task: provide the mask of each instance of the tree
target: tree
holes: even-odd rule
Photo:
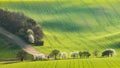
[[[55,49],[56,50],[53,50],[50,54],[50,56],[54,57],[55,61],[56,60],[58,55],[59,55],[60,51]]]
[[[19,36],[25,40],[28,41],[27,30],[31,29],[33,31],[35,38],[35,43],[40,42],[38,41],[42,40],[43,36],[44,36],[41,26],[37,24],[37,22],[33,19],[24,15],[23,13],[17,12],[12,12],[7,10],[1,9],[0,10],[0,26],[4,28],[10,32]]]
[[[80,51],[79,54],[80,58],[82,58],[83,54],[84,53]]]
[[[81,58],[89,58],[91,56],[90,52],[86,51],[82,52],[79,52],[80,59]]]
[[[113,49],[106,49],[106,51],[105,49],[102,53],[103,58],[104,56],[111,57],[114,55],[116,55],[116,51]]]
[[[17,58],[21,60],[22,61],[26,58],[27,54],[25,51],[22,50],[17,53]]]
[[[97,57],[99,52],[98,50],[95,50],[93,53],[94,56]]]

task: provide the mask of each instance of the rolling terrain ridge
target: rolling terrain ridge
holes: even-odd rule
[[[116,50],[117,54],[118,55],[112,58],[94,58],[94,56],[91,56],[90,59],[82,59],[76,60],[78,59],[65,60],[47,61],[39,62],[41,61],[36,62],[22,63],[9,64],[5,66],[2,66],[3,68],[11,66],[11,68],[19,66],[21,68],[26,67],[27,64],[31,66],[29,68],[39,67],[40,64],[42,66],[39,68],[61,68],[63,66],[62,68],[97,68],[101,68],[100,65],[103,68],[111,68],[114,66],[115,68],[119,68],[120,65],[118,64],[120,61],[119,56],[120,58],[120,49],[119,51],[120,45],[120,19],[119,21],[120,15],[120,7],[119,9],[120,3],[119,5],[120,1],[118,0],[83,0],[77,1],[71,0],[69,1],[38,1],[40,2],[32,1],[28,2],[24,1],[14,2],[10,1],[6,2],[0,2],[0,8],[2,8],[10,11],[19,12],[23,12],[25,15],[30,17],[37,21],[42,27],[43,30],[45,34],[44,41],[44,46],[38,47],[40,46],[34,46],[34,48],[46,54],[49,54],[53,49],[57,49],[63,52],[65,52],[64,51],[68,53],[72,51],[89,51],[92,53],[95,49],[99,50],[99,52],[102,52],[104,49],[113,48]],[[5,45],[5,43],[6,42],[0,41],[1,44]],[[48,67],[44,67],[44,65],[48,65]],[[12,55],[15,56],[14,52]],[[101,56],[101,53],[98,55]],[[2,38],[0,38],[0,40],[2,40]],[[1,51],[0,53],[3,54]],[[19,50],[19,49],[20,48],[16,49]]]

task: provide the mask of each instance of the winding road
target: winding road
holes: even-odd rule
[[[32,55],[40,54],[44,54],[45,56],[45,54],[38,51],[31,46],[33,45],[28,44],[22,40],[22,39],[17,36],[13,34],[1,27],[0,28],[0,34],[4,35],[12,40],[19,46],[26,52]]]

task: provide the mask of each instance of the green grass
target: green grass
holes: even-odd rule
[[[11,58],[16,58],[16,55],[17,53],[20,49],[20,47],[16,45],[13,41],[10,41],[12,40],[0,34],[0,60],[3,60]]]
[[[67,60],[63,60],[49,61],[44,61],[40,62],[42,61],[28,62],[22,62],[18,63],[8,64],[1,66],[1,68],[7,68],[5,67],[13,68],[17,68],[15,67],[20,68],[26,68],[24,67],[31,68],[114,68],[112,67],[117,68],[119,68],[120,64],[119,65],[120,59],[113,58],[115,59],[111,58],[103,58],[105,59],[102,58],[100,59],[77,59]]]
[[[97,59],[77,60],[66,60],[56,61],[36,62],[32,62],[18,63],[5,65],[2,67],[7,67],[11,66],[11,68],[18,67],[23,68],[28,66],[29,64],[30,66],[30,68],[36,68],[40,67],[43,68],[42,66],[46,65],[46,67],[44,68],[47,68],[47,64],[49,68],[55,68],[55,63],[57,66],[56,68],[62,67],[59,66],[63,66],[62,68],[102,68],[109,68],[113,66],[117,68],[119,68],[119,62],[120,52],[119,47],[120,49],[120,19],[119,21],[120,15],[120,8],[117,6],[120,6],[119,1],[113,0],[84,0],[76,1],[72,0],[70,1],[52,1],[32,2],[23,2],[25,1],[17,2],[0,2],[0,8],[3,8],[11,11],[22,12],[26,15],[36,20],[42,27],[45,34],[44,40],[45,44],[45,45],[41,47],[37,46],[34,46],[36,49],[44,53],[48,54],[54,49],[58,49],[61,51],[65,51],[69,53],[69,52],[74,51],[82,51],[86,50],[92,52],[97,49],[98,50],[101,52],[105,49],[110,48],[114,48],[117,52],[117,56],[111,59],[103,59],[99,58]],[[53,67],[49,67],[50,64]],[[93,65],[91,64],[94,64],[94,67],[92,67]],[[94,56],[90,57],[93,58],[93,57]],[[80,67],[77,66],[80,65]],[[101,55],[100,53],[99,56]],[[56,63],[57,61],[57,65]],[[73,63],[73,67],[72,66]]]

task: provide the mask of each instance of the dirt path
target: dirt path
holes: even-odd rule
[[[20,46],[25,51],[28,53],[32,55],[36,55],[36,54],[44,54],[38,51],[32,47],[33,46],[24,42],[22,39],[19,38],[19,37],[7,31],[7,30],[5,30],[4,28],[0,27],[0,34],[2,34],[14,41],[15,43],[17,43],[18,46]],[[45,54],[44,55],[45,55]]]

